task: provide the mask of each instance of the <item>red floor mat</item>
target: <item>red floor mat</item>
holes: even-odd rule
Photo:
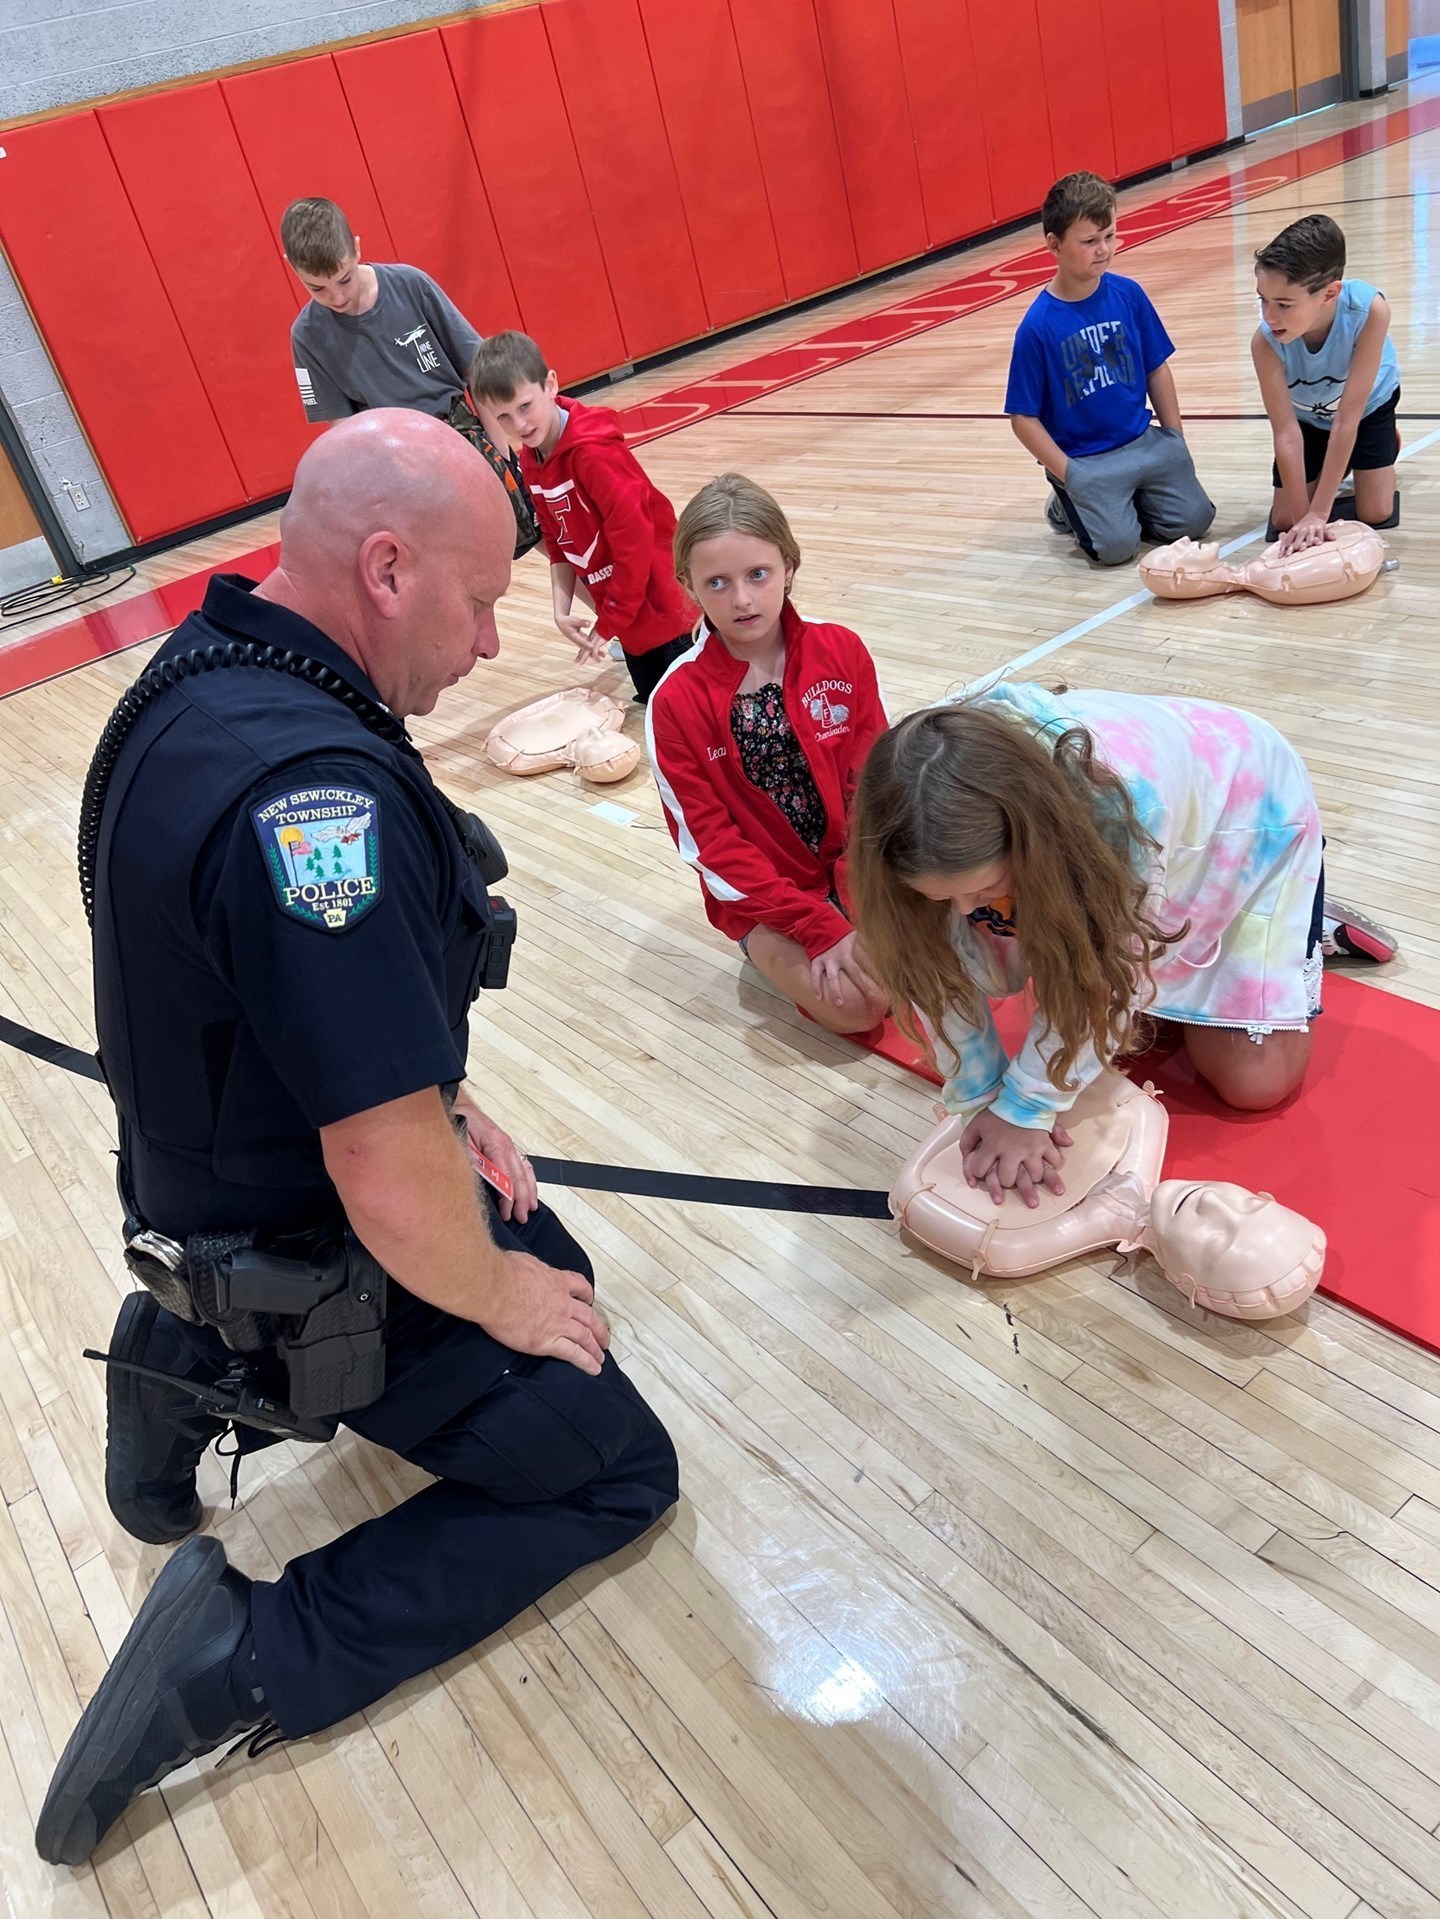
[[[1183,1050],[1169,1058],[1133,1063],[1132,1077],[1150,1077],[1165,1090],[1171,1121],[1166,1176],[1226,1179],[1273,1195],[1323,1225],[1329,1243],[1321,1291],[1427,1347],[1440,1351],[1440,1156],[1437,1152],[1436,1090],[1440,1082],[1440,1012],[1343,975],[1329,974],[1324,985],[1325,1014],[1317,1023],[1310,1072],[1293,1101],[1269,1114],[1244,1115],[1223,1107],[1196,1079]]]
[[[936,1072],[920,1049],[907,1040],[897,1027],[893,1018],[887,1018],[873,1036],[869,1034],[848,1036],[856,1043],[939,1087],[943,1085],[943,1077]]]

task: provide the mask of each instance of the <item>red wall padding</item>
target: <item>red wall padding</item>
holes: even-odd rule
[[[441,36],[527,332],[538,341],[565,383],[623,363],[627,356],[586,189],[539,9],[532,7],[477,18],[441,29]]]
[[[570,384],[1034,212],[1056,174],[1083,167],[1121,178],[1222,141],[1227,133],[1218,0],[1056,0],[543,0],[7,132],[0,170],[0,235],[135,539],[147,540],[283,489],[308,438],[288,352],[288,327],[304,296],[278,256],[277,221],[292,198],[326,194],[347,209],[368,258],[409,260],[431,273],[483,334],[521,324]]]
[[[221,81],[221,87],[264,210],[276,232],[285,207],[297,197],[328,197],[346,210],[364,257],[384,261],[397,257],[331,56],[323,56],[256,71]],[[295,283],[297,305],[304,302],[303,290]],[[424,141],[424,129],[416,129],[417,140]]]
[[[1163,0],[1164,39],[1175,155],[1189,155],[1226,140],[1227,132],[1223,53],[1218,27],[1215,0]]]
[[[638,359],[704,333],[709,324],[636,0],[541,0],[540,10],[563,97],[570,106],[570,128],[582,170],[629,359]]]
[[[1112,178],[1116,167],[1110,87],[1106,84],[1109,66],[1098,1],[1079,16],[1073,0],[1034,0],[1041,46],[1054,178],[1078,171],[1090,171]]]
[[[1117,176],[1123,177],[1169,161],[1175,155],[1170,114],[1170,91],[1166,64],[1162,56],[1165,45],[1163,15],[1172,0],[1103,0],[1103,5]]]
[[[147,96],[99,110],[99,123],[136,219],[242,482],[246,500],[262,499],[288,488],[297,459],[312,435],[299,403],[288,338],[295,311],[289,275],[254,187],[218,85],[210,84]]]
[[[1038,208],[1057,173],[1052,157],[1044,67],[1034,0],[977,0],[969,15],[989,165],[991,194],[996,221],[1006,222]]]
[[[926,222],[928,247],[937,248],[982,231],[994,221],[967,0],[893,0]]]
[[[520,311],[438,31],[430,31],[344,50],[335,55],[335,65],[393,244],[395,257],[429,272],[482,336],[521,326]]]
[[[93,112],[6,131],[0,185],[0,235],[134,540],[140,543],[222,512],[245,501],[244,489]],[[236,297],[227,279],[224,298]]]
[[[889,0],[814,0],[858,259],[863,274],[925,251],[927,240],[912,126],[896,23]]]
[[[640,0],[641,19],[711,327],[719,328],[782,305],[787,294],[727,0]]]
[[[788,300],[795,300],[856,278],[859,268],[818,32],[809,0],[777,7],[774,0],[729,0],[755,135],[761,157]],[[707,115],[703,95],[692,104],[696,114]],[[714,139],[724,139],[723,128],[711,126]]]

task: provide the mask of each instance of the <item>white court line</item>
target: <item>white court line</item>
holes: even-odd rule
[[[1019,670],[1029,666],[1154,598],[1149,590],[1141,589],[1032,648],[945,698],[940,703],[945,704],[977,696]],[[1410,459],[1440,440],[1440,428],[1436,428],[1414,442],[1403,446],[1398,456],[1397,464]],[[1221,545],[1220,556],[1224,558],[1263,537],[1265,528],[1263,524]]]

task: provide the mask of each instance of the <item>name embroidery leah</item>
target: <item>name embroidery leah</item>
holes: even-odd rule
[[[338,785],[300,789],[275,797],[250,811],[278,904],[287,913],[322,930],[343,931],[370,910],[381,896],[378,802],[372,794]]]

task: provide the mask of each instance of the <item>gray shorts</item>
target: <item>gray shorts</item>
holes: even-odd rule
[[[1184,537],[1201,540],[1214,521],[1215,507],[1201,487],[1183,434],[1154,423],[1136,440],[1104,453],[1068,459],[1065,486],[1050,478],[1067,522],[1081,548],[1100,565],[1121,565],[1135,558],[1143,538],[1164,545]]]

